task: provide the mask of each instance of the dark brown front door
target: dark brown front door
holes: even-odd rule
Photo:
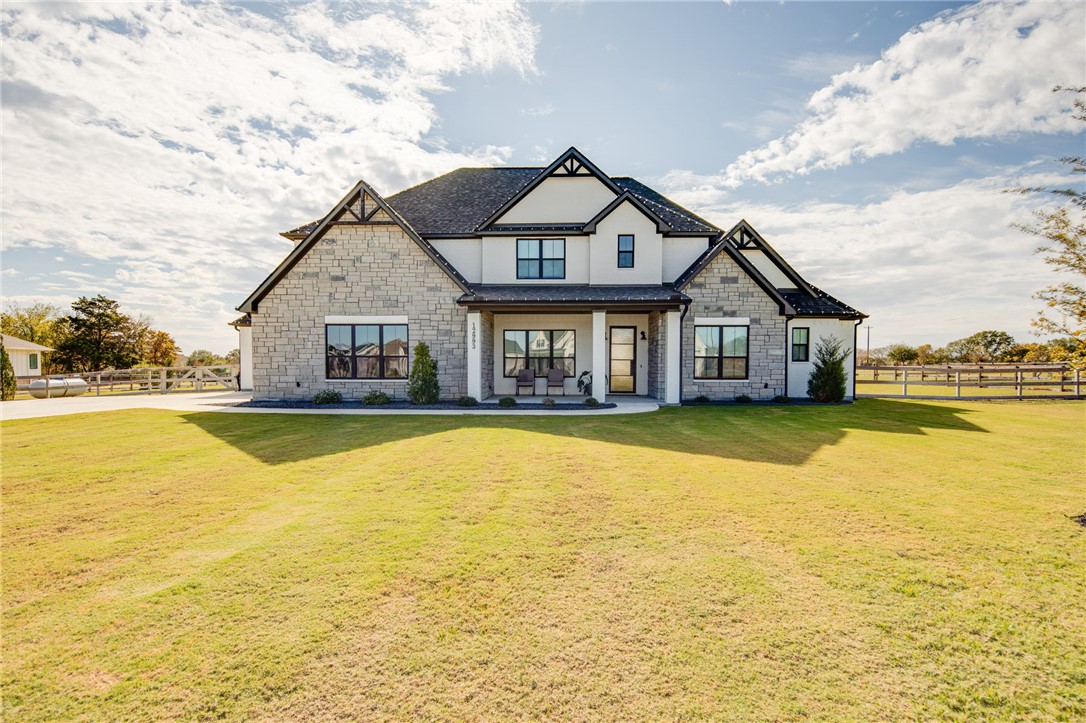
[[[636,365],[636,327],[628,327],[612,326],[610,330],[610,360],[609,393],[636,393],[635,383]]]

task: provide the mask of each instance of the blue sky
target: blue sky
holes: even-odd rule
[[[634,175],[724,227],[746,217],[812,282],[871,315],[872,344],[944,342],[993,327],[1030,341],[1029,320],[1040,307],[1030,294],[1056,279],[1011,223],[1026,221],[1042,200],[1000,193],[1009,186],[1061,182],[1063,169],[1050,159],[1083,151],[1082,124],[1069,118],[1070,95],[1049,92],[1053,85],[1086,85],[1086,11],[1081,3],[607,3],[504,4],[4,4],[3,16],[3,297],[8,304],[44,300],[65,306],[78,296],[103,292],[172,333],[186,351],[202,347],[224,352],[237,343],[227,323],[237,305],[290,248],[276,233],[321,215],[361,176],[386,195],[461,165],[543,165],[573,144],[613,175]]]

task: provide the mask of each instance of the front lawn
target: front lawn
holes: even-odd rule
[[[1075,402],[935,402],[864,400],[852,406],[740,406],[666,409],[654,414],[605,417],[357,417],[134,411],[3,422],[3,715],[7,720],[314,719],[897,719],[1081,719],[1086,713],[1086,529],[1069,518],[1086,512],[1086,404]]]

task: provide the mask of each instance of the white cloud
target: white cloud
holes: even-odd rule
[[[129,312],[149,312],[186,347],[229,348],[237,343],[226,323],[237,305],[290,247],[276,233],[324,213],[361,176],[386,194],[456,166],[496,163],[508,157],[508,148],[482,147],[465,153],[448,149],[432,134],[437,118],[431,98],[459,74],[489,72],[502,65],[532,75],[538,31],[520,5],[495,3],[373,4],[321,4],[257,6],[190,4],[5,4],[3,10],[3,242],[5,251],[20,247],[47,248],[64,254],[74,266],[89,259],[110,264],[113,276],[84,279],[84,290],[70,277],[72,295],[86,291],[112,293]]]
[[[535,118],[549,116],[555,112],[556,108],[552,103],[546,103],[540,106],[524,108],[520,109],[520,115]]]
[[[1005,173],[922,191],[898,191],[884,198],[855,203],[808,202],[796,204],[742,203],[712,185],[682,185],[691,179],[672,174],[667,180],[673,198],[726,228],[745,217],[810,282],[871,316],[872,344],[877,346],[897,341],[944,343],[982,329],[1004,329],[1022,341],[1031,341],[1030,320],[1042,305],[1031,298],[1035,291],[1056,281],[1051,269],[1033,252],[1036,240],[1011,227],[1012,222],[1031,222],[1031,211],[1042,205],[1039,197],[1001,193],[1004,188],[1022,185],[1058,185],[1068,180],[1055,175],[1025,175],[1022,169],[1008,169]]]
[[[807,104],[811,115],[787,134],[741,156],[723,172],[722,181],[733,188],[749,180],[762,181],[843,166],[859,160],[902,151],[919,142],[949,145],[958,139],[1000,137],[1019,132],[1054,133],[1077,130],[1069,112],[1071,97],[1050,92],[1054,85],[1080,85],[1086,75],[1086,6],[1075,2],[983,2],[940,15],[905,34],[875,62],[835,75],[829,85],[814,93]]]

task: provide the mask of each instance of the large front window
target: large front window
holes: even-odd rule
[[[749,326],[695,326],[694,375],[695,379],[747,379],[747,361]]]
[[[575,332],[571,330],[506,330],[504,334],[504,377],[516,377],[520,369],[533,368],[537,376],[546,376],[550,369],[561,369],[566,377],[575,376]]]
[[[565,279],[565,239],[517,239],[517,279]]]
[[[366,324],[362,325],[326,325],[326,379],[405,379],[408,375],[408,326],[400,324]]]

